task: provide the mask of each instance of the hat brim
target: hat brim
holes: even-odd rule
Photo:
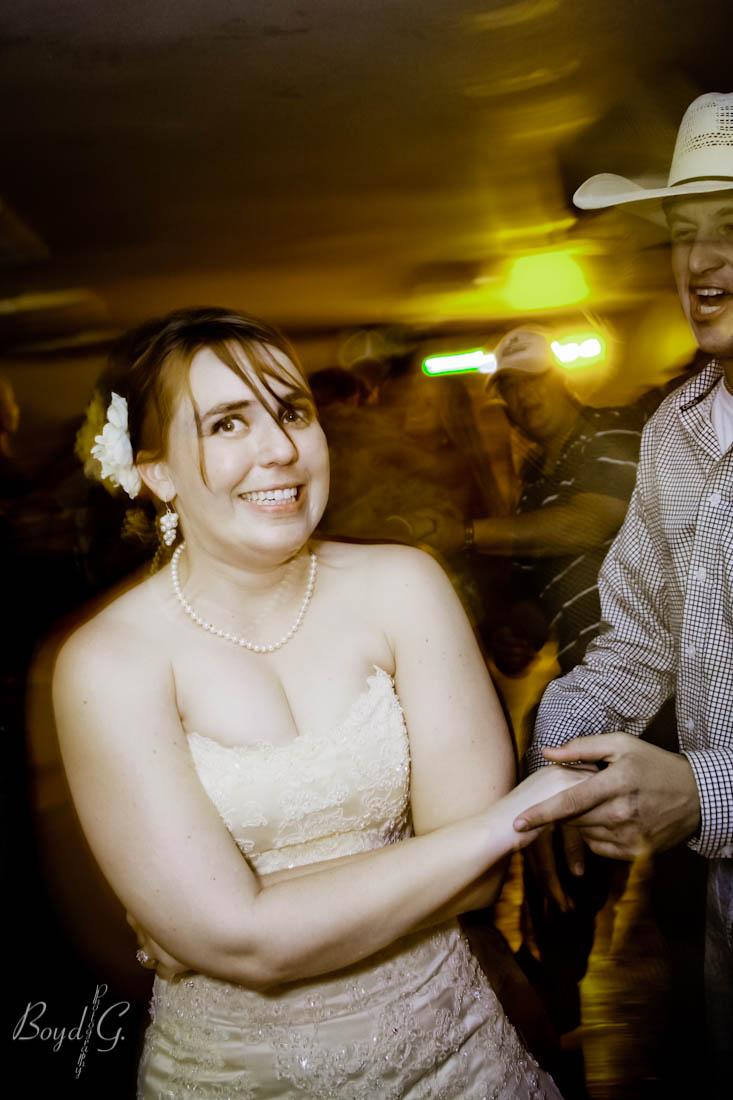
[[[497,384],[501,379],[510,375],[536,378],[543,376],[553,369],[555,365],[551,363],[544,367],[538,370],[533,370],[521,367],[511,366],[505,366],[499,367],[488,376],[485,389],[487,393],[491,392],[496,389]]]
[[[646,188],[633,181],[614,174],[596,174],[580,186],[573,196],[573,203],[583,210],[603,209],[615,206],[631,206],[632,212],[661,225],[666,224],[662,203],[666,199],[709,194],[733,189],[733,179],[712,179],[692,181],[675,185]]]

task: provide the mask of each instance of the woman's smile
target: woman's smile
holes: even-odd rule
[[[273,515],[289,515],[294,514],[298,511],[302,498],[301,492],[302,486],[298,485],[292,485],[285,487],[280,487],[247,491],[239,494],[239,499],[257,509]]]

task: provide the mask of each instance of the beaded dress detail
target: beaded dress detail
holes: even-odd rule
[[[454,921],[439,928],[407,936],[371,958],[337,972],[259,993],[224,981],[188,973],[170,982],[156,977],[139,1078],[140,1100],[177,1100],[189,1096],[210,1100],[329,1100],[479,1100],[516,1098],[561,1100],[555,1086],[524,1050]],[[378,668],[342,723],[330,731],[306,732],[287,744],[226,747],[202,735],[190,734],[189,744],[200,779],[238,845],[253,867],[262,873],[375,849],[409,836],[409,751],[403,716],[390,676]]]

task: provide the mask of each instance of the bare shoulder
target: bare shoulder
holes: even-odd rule
[[[363,574],[368,571],[383,580],[403,580],[424,578],[428,581],[447,580],[445,573],[439,563],[431,554],[411,546],[397,543],[363,543],[332,541],[321,542],[318,551],[321,562],[337,570],[352,571]]]
[[[419,599],[430,601],[441,597],[451,599],[453,595],[451,583],[438,561],[428,553],[413,547],[395,543],[381,544],[364,544],[328,542],[323,544],[319,552],[323,565],[344,576],[347,582],[357,584],[373,603],[373,606],[388,609],[407,602],[412,605]]]
[[[155,608],[159,581],[154,577],[141,582],[110,601],[99,611],[92,615],[72,632],[59,648],[55,664],[54,679],[55,690],[62,686],[71,687],[80,675],[88,682],[94,678],[104,681],[108,674],[116,679],[134,674],[136,682],[148,670],[160,664],[160,629],[156,621]]]

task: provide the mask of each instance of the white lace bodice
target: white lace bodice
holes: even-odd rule
[[[180,1100],[184,1096],[216,1100],[560,1100],[559,1094],[523,1049],[455,923],[409,935],[371,957],[344,969],[261,992],[199,974],[185,974],[169,982],[157,977],[139,1077],[139,1100]],[[409,748],[403,715],[390,675],[378,668],[342,722],[328,731],[307,731],[285,745],[224,746],[198,732],[188,736],[199,777],[243,853],[260,873],[374,849],[409,835]]]
[[[200,779],[238,845],[258,872],[263,873],[373,849],[405,836],[408,830],[409,752],[403,714],[390,676],[378,667],[342,722],[327,731],[306,731],[285,745],[262,743],[240,747],[225,746],[196,732],[189,735],[189,744]]]

